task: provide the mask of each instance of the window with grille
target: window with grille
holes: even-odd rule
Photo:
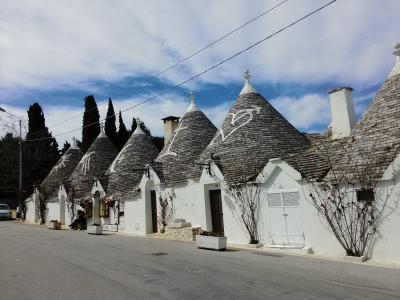
[[[297,192],[284,192],[283,194],[282,192],[283,200],[283,205],[286,206],[298,206],[299,204],[299,197]]]
[[[100,217],[109,217],[109,205],[103,201],[100,201]]]
[[[366,189],[364,190],[357,190],[356,193],[357,201],[368,205],[372,205],[375,200],[375,197],[373,189]]]
[[[281,195],[280,193],[268,193],[267,198],[268,202],[268,206],[271,207],[277,207],[282,206]]]
[[[280,192],[276,193],[268,193],[267,196],[268,205],[269,207],[273,207],[286,206],[284,207],[293,206],[299,206],[299,197],[298,192]]]

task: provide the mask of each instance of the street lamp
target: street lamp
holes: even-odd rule
[[[19,175],[18,194],[18,203],[19,207],[20,217],[22,217],[22,170],[22,119],[17,116],[13,115],[13,114],[8,112],[4,109],[1,106],[0,108],[0,112],[4,112],[15,118],[19,119]]]

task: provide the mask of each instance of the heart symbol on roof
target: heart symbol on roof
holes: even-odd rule
[[[221,137],[221,141],[223,142],[227,139],[235,132],[242,127],[243,127],[252,121],[254,117],[254,113],[259,114],[262,108],[258,106],[252,105],[252,108],[244,109],[240,110],[235,113],[229,113],[229,116],[231,116],[231,120],[230,125],[235,126],[227,135],[221,127],[218,132],[214,138],[211,142],[210,145],[214,144],[216,140],[220,135]],[[243,122],[236,126],[237,122],[247,117],[247,119]]]

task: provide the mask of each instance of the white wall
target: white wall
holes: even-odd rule
[[[140,196],[125,201],[125,210],[123,219],[125,226],[120,231],[142,235],[152,232],[150,198],[150,191],[155,189],[157,196],[157,207],[160,194],[173,196],[176,211],[175,218],[183,218],[194,226],[199,226],[206,230],[212,230],[209,197],[209,190],[220,189],[220,178],[218,181],[204,170],[199,180],[191,180],[187,183],[168,188],[163,187],[154,176],[150,178],[143,177],[140,187]],[[319,216],[309,197],[309,188],[302,180],[299,173],[282,161],[269,164],[263,172],[265,176],[262,187],[262,200],[260,222],[260,239],[267,248],[271,240],[270,219],[266,196],[268,192],[297,191],[299,196],[299,205],[305,241],[305,246],[310,248],[317,254],[332,256],[344,256],[345,252],[337,241],[323,217]],[[400,227],[400,211],[398,207],[397,210],[385,218],[379,230],[378,238],[370,253],[372,260],[380,262],[400,262],[400,236],[398,232]],[[236,208],[233,201],[221,190],[225,234],[228,238],[228,243],[248,243],[247,235],[235,212]],[[388,206],[393,207],[400,197],[400,181],[398,180]],[[218,176],[223,176],[219,172]]]
[[[38,200],[37,193],[33,193],[26,201],[25,206],[26,204],[26,214],[25,218],[26,222],[31,223],[37,223],[38,221]]]
[[[262,209],[262,221],[260,225],[262,242],[267,245],[271,244],[271,226],[270,213],[266,197],[266,193],[291,191],[292,192],[297,192],[299,196],[299,205],[301,216],[301,225],[304,233],[305,247],[309,247],[316,253],[331,255],[341,255],[345,252],[341,248],[325,223],[324,220],[319,217],[316,209],[308,199],[309,192],[307,192],[307,186],[291,177],[289,172],[285,172],[282,168],[276,167],[269,175],[263,187],[264,191],[263,190],[264,195]]]
[[[373,245],[369,250],[368,254],[371,259],[378,262],[388,263],[392,263],[394,262],[400,265],[400,207],[399,203],[400,199],[400,181],[397,175],[395,182],[392,181],[388,181],[380,183],[375,194],[375,199],[382,204],[387,198],[387,203],[384,212],[384,217],[379,224]]]
[[[163,197],[172,196],[175,209],[175,214],[171,221],[177,218],[181,218],[191,223],[192,227],[198,227],[207,228],[206,206],[204,199],[204,187],[197,181],[191,180],[185,184],[181,184],[166,188],[153,176],[147,178],[144,176],[140,185],[140,196],[130,199],[125,200],[124,223],[123,232],[143,235],[144,234],[152,233],[151,195],[150,197],[151,189],[156,191],[157,212],[159,215],[159,198],[161,194]]]
[[[143,176],[140,186],[140,195],[125,200],[124,214],[123,221],[124,225],[119,231],[132,234],[144,235],[152,232],[152,228],[150,194],[151,190],[155,190],[155,186],[152,180],[147,178]],[[158,199],[159,194],[156,190],[157,197]]]
[[[60,203],[57,201],[53,201],[51,202],[47,202],[47,208],[46,221],[48,224],[51,220],[55,220],[60,221],[61,217],[61,210]]]
[[[200,179],[200,188],[202,191],[202,197],[198,200],[200,205],[204,208],[202,217],[204,219],[202,228],[208,231],[212,230],[211,210],[209,192],[212,190],[221,189],[221,194],[223,215],[224,231],[225,236],[228,238],[228,243],[248,243],[248,239],[246,235],[245,230],[238,220],[238,217],[236,207],[228,195],[224,191],[219,182],[221,182],[223,177],[219,170],[216,166],[212,166],[212,174],[216,174],[214,176],[210,176],[208,170],[204,169]]]

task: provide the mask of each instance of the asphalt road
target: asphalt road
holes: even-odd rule
[[[252,251],[234,251],[218,252],[196,249],[194,244],[145,238],[114,235],[90,236],[86,232],[54,231],[48,230],[42,227],[25,225],[13,222],[0,222],[0,299],[88,299],[92,300],[141,299],[400,299],[400,270],[367,266],[324,260]]]

